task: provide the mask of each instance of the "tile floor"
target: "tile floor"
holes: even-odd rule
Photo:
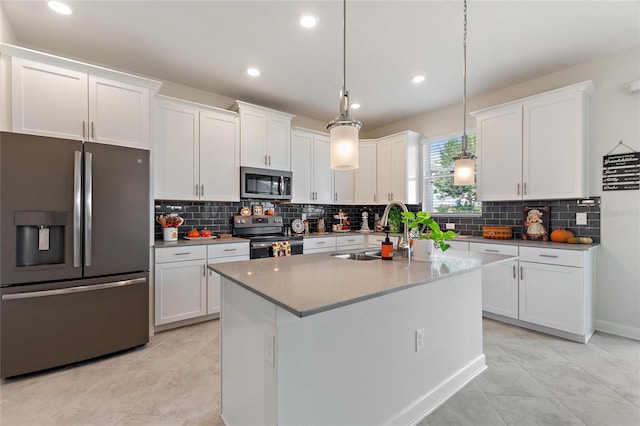
[[[607,426],[640,425],[640,342],[597,333],[587,346],[488,320],[484,320],[485,351],[489,369],[420,423],[420,426],[457,425],[487,426],[500,425],[582,425]],[[147,347],[64,368],[2,381],[0,388],[0,426],[45,425],[222,425],[219,415],[219,321],[210,322],[161,333],[153,337]]]

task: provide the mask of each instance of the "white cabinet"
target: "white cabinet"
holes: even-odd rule
[[[378,139],[377,144],[377,203],[384,204],[392,200],[402,201],[406,204],[416,204],[420,202],[421,196],[421,159],[419,143],[420,136],[417,132],[408,131]]]
[[[181,246],[179,247],[155,248],[155,325],[161,325],[206,315],[207,303],[206,246]]]
[[[250,259],[249,246],[248,242],[242,242],[238,243],[230,243],[211,245],[207,246],[207,263],[212,264],[248,260]],[[215,314],[220,312],[221,300],[221,276],[212,270],[208,270],[207,283],[207,314]]]
[[[239,201],[239,179],[230,179],[239,175],[239,139],[237,114],[232,112],[163,96],[157,96],[155,121],[154,164],[154,193],[156,199],[201,200],[214,201]]]
[[[347,250],[360,249],[365,248],[365,236],[361,234],[350,234],[348,235],[340,235],[336,236],[336,250]]]
[[[294,128],[291,133],[291,170],[293,174],[292,193],[292,203],[313,203],[330,204],[334,202],[333,185],[333,174],[330,168],[330,143],[328,134],[298,128]]]
[[[150,149],[149,88],[64,67],[42,63],[18,57],[12,57],[11,80],[12,131],[16,132],[63,138],[83,140],[135,148]],[[114,76],[124,75],[113,72]]]
[[[331,236],[329,237],[322,237],[304,238],[303,243],[303,254],[309,254],[325,252],[331,252],[336,250],[336,236]]]
[[[518,260],[510,261],[488,266],[482,269],[482,307],[483,311],[497,314],[516,319],[518,318],[519,297]],[[518,246],[483,243],[470,243],[470,251],[485,253],[518,256]]]
[[[240,143],[241,149],[240,160],[242,166],[266,168],[277,170],[291,170],[290,159],[290,136],[292,115],[254,105],[238,101],[231,108],[240,113]]]
[[[334,204],[354,204],[355,197],[354,188],[355,181],[354,178],[354,170],[333,170],[334,182]]]
[[[588,99],[595,89],[591,80],[570,86],[472,113],[477,120],[477,178],[479,199],[483,201],[526,200],[580,198],[588,196],[588,126],[589,116]]]
[[[450,246],[450,250],[454,250],[469,251],[469,242],[457,240],[452,240],[454,241],[446,241]]]
[[[595,247],[584,250],[571,250],[541,247],[532,247],[483,243],[470,243],[470,251],[512,255],[519,255],[519,260],[509,261],[483,268],[482,279],[483,310],[486,316],[578,341],[586,343],[594,332],[594,302],[593,293],[594,283]]]
[[[373,205],[377,204],[377,189],[376,185],[377,181],[377,145],[376,141],[364,140],[359,141],[359,167],[354,172],[354,203],[358,205]]]

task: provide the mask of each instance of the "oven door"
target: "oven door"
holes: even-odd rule
[[[255,259],[273,257],[273,247],[272,242],[252,242],[250,248],[250,259]],[[303,254],[303,241],[290,241],[291,249],[291,255],[296,255]]]

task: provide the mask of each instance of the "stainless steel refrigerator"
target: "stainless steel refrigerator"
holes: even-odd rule
[[[85,360],[148,343],[149,329],[149,160],[149,151],[102,144],[20,134],[0,132],[0,259],[0,377],[4,378]]]

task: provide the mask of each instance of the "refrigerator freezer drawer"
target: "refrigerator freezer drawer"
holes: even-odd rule
[[[4,378],[68,364],[142,345],[148,343],[149,319],[149,286],[147,273],[113,276],[110,280],[94,279],[62,283],[1,288],[0,330],[1,344],[0,351],[0,376]]]

